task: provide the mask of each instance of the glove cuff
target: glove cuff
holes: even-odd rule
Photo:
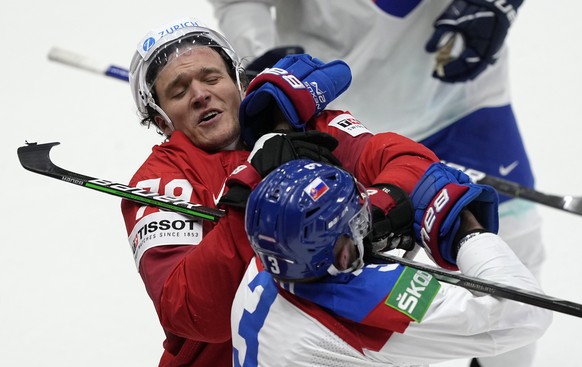
[[[221,197],[218,206],[221,207],[227,206],[244,209],[251,191],[256,187],[261,180],[261,176],[257,171],[250,163],[247,162],[241,165],[236,168],[227,179],[225,184],[229,189],[226,194]]]
[[[218,207],[221,208],[231,207],[245,210],[251,191],[247,186],[235,185],[230,187],[227,193],[221,197],[218,203]]]
[[[388,185],[383,185],[373,185],[372,187],[366,188],[370,199],[370,204],[375,207],[381,210],[382,214],[386,215],[396,204],[396,200],[390,194],[390,189]]]
[[[287,119],[295,128],[299,128],[303,124],[309,120],[316,113],[316,106],[313,97],[301,80],[294,75],[283,69],[277,68],[272,68],[266,70],[253,79],[247,90],[248,95],[265,84],[270,83],[276,87],[269,86],[265,87],[263,91],[272,95]],[[297,117],[287,112],[291,108],[297,115]],[[281,96],[280,92],[284,93]]]
[[[259,173],[249,162],[245,162],[236,168],[230,175],[226,181],[226,187],[232,187],[236,185],[239,185],[247,187],[251,190],[255,188],[262,179],[261,175]]]
[[[284,46],[271,49],[266,52],[262,55],[256,58],[248,64],[245,68],[245,72],[249,81],[253,79],[265,69],[272,67],[282,58],[288,55],[295,54],[302,54],[305,52],[302,46],[295,45],[289,46]]]
[[[370,241],[374,242],[381,241],[389,237],[397,236],[411,231],[413,220],[414,222],[414,209],[411,201],[407,193],[401,188],[395,185],[387,184],[376,184],[371,187],[367,188],[369,195],[372,208],[372,230],[369,236]]]
[[[502,2],[498,1],[476,0],[464,0],[465,2],[485,7],[490,9],[496,13],[505,15],[510,24],[513,22],[517,15],[517,11],[523,2],[523,0],[506,0]]]
[[[370,195],[370,203],[383,209],[386,215],[392,208],[400,206],[403,203],[409,203],[409,206],[412,210],[412,205],[409,200],[409,196],[403,189],[398,186],[390,184],[374,184],[367,190],[377,190],[386,195]]]

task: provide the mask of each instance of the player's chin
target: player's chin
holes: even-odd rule
[[[212,152],[226,150],[234,150],[236,147],[239,140],[239,135],[238,130],[232,129],[226,130],[212,130],[209,134],[205,134],[199,138],[199,144],[195,144],[204,150]]]

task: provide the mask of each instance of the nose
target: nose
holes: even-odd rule
[[[191,83],[190,87],[191,101],[191,105],[196,108],[204,107],[209,100],[211,95],[205,84],[195,80]]]

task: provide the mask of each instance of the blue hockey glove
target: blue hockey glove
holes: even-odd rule
[[[340,60],[325,63],[306,54],[286,56],[275,64],[273,68],[267,69],[260,73],[250,84],[240,107],[239,114],[242,138],[249,148],[252,148],[257,139],[264,133],[273,130],[269,127],[274,123],[273,102],[278,106],[286,120],[297,130],[304,130],[305,123],[322,110],[331,102],[348,88],[351,82],[351,71],[347,64]]]
[[[424,48],[431,53],[439,51],[437,55],[437,65],[432,76],[446,82],[462,82],[474,79],[491,64],[495,63],[508,32],[508,30],[517,14],[517,10],[524,0],[454,0],[451,4],[434,23],[435,31]],[[458,34],[462,40],[461,50],[458,56],[448,56],[451,47],[459,47],[459,45],[453,46],[451,42],[458,38]]]
[[[288,55],[295,54],[304,54],[304,49],[300,46],[285,46],[271,49],[266,52],[262,55],[256,58],[245,67],[245,71],[247,78],[249,82],[257,76],[261,72],[265,69],[273,67],[279,60]]]
[[[437,265],[450,270],[458,270],[456,265],[457,245],[458,238],[457,233],[460,223],[460,214],[463,209],[468,209],[485,229],[490,232],[497,233],[499,227],[498,210],[498,196],[496,191],[490,186],[474,184],[466,174],[459,170],[450,167],[438,161],[430,166],[412,192],[411,197],[415,212],[414,222],[413,226],[417,242],[422,245],[426,253]]]

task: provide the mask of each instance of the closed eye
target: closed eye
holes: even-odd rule
[[[205,77],[204,82],[211,85],[217,84],[223,77],[224,76],[216,74],[212,73],[214,74],[208,75],[209,76]]]
[[[185,95],[187,88],[183,87],[179,87],[174,90],[172,90],[171,95],[171,99],[177,99],[182,97]]]

